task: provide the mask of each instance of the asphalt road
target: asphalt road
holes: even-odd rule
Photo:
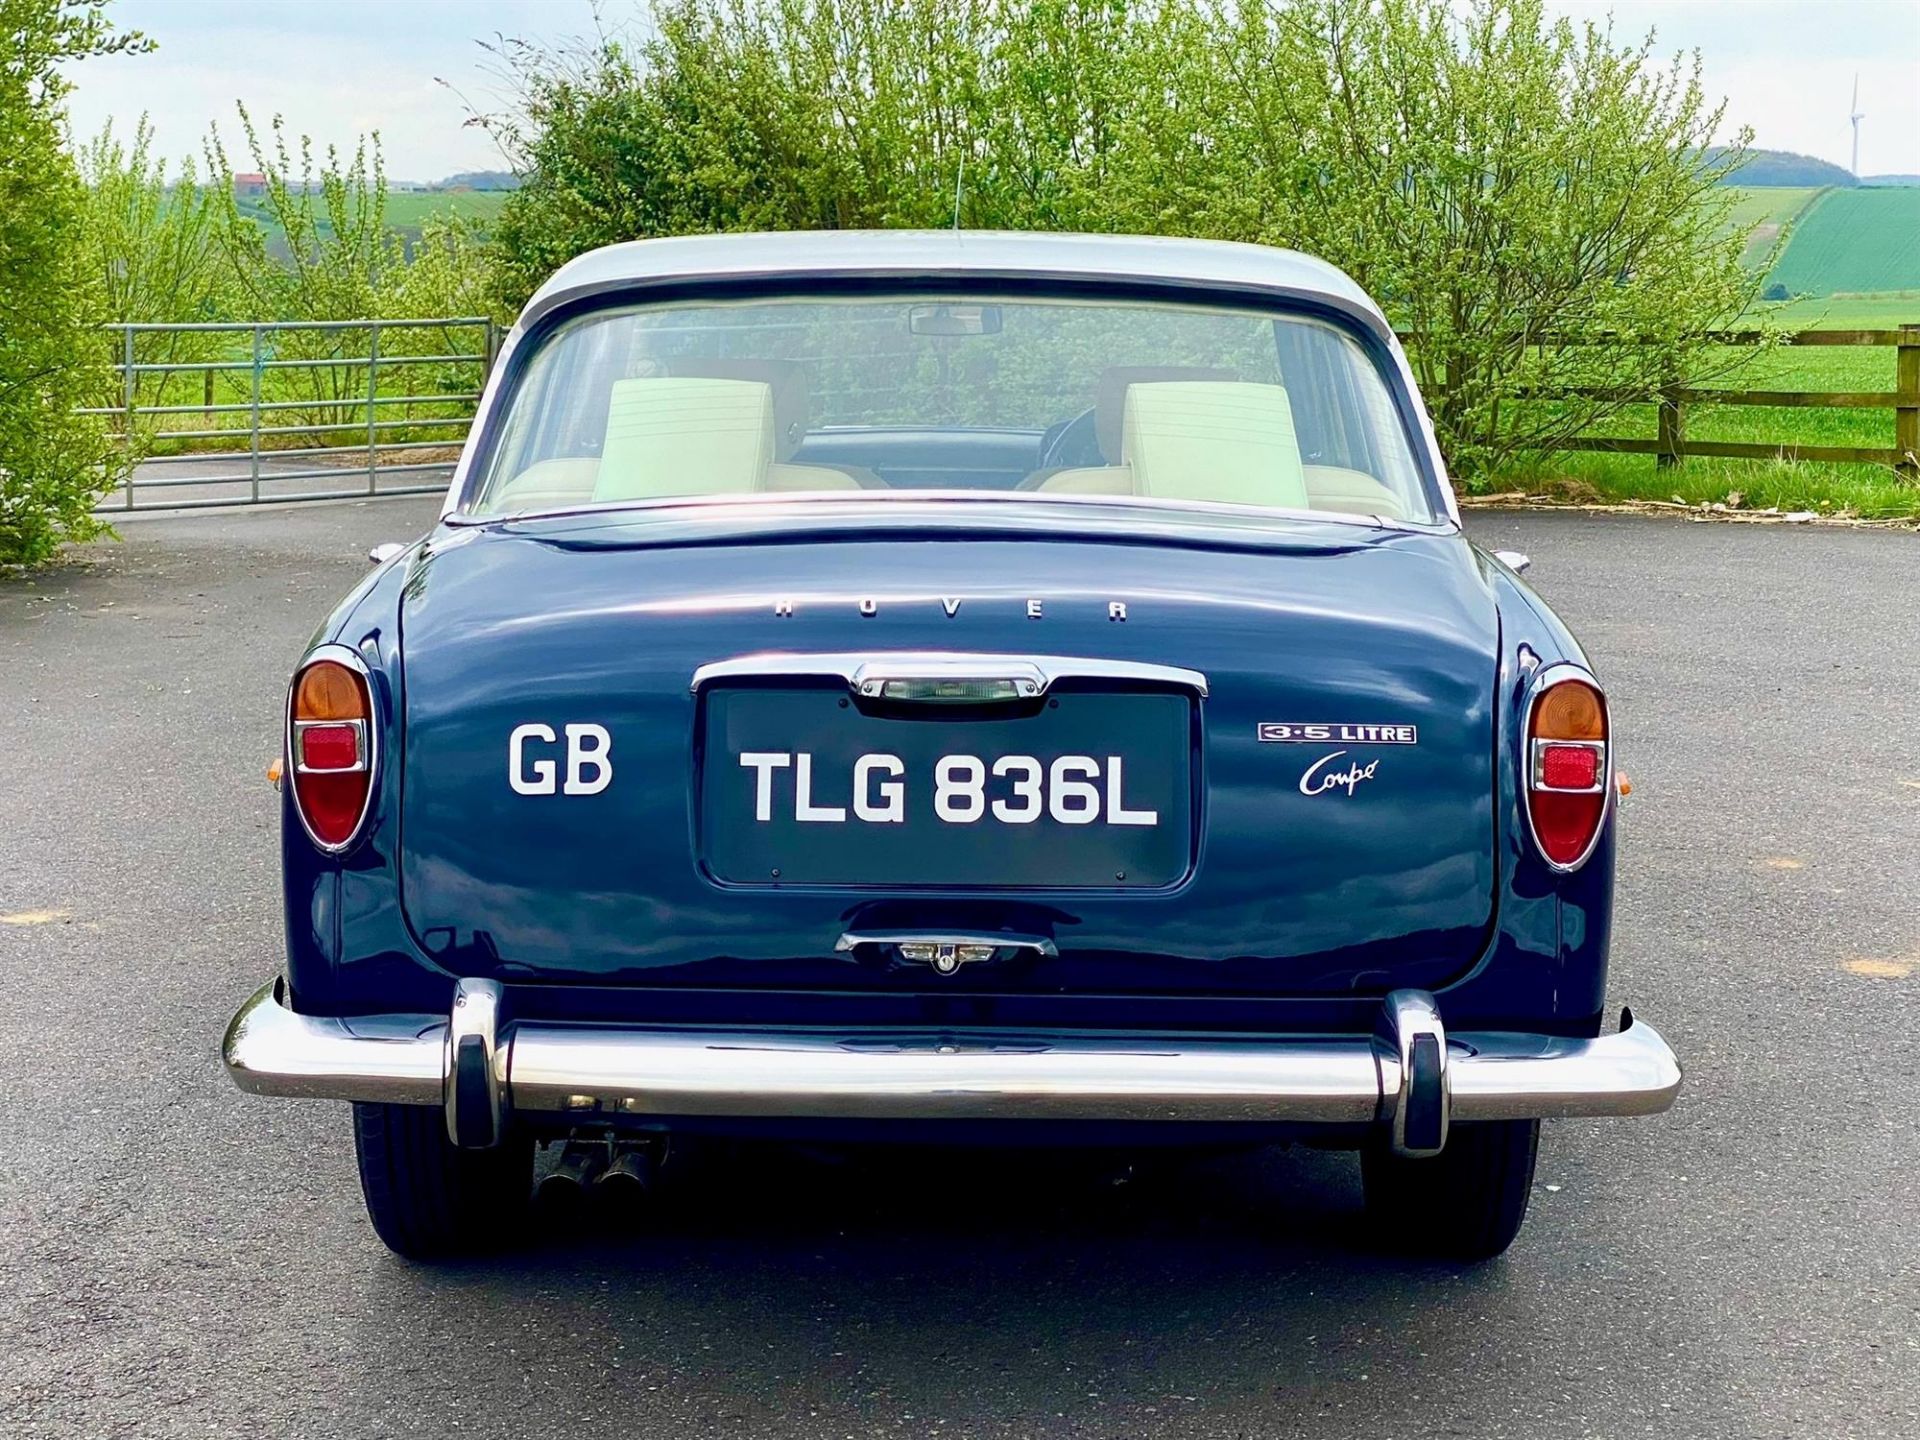
[[[1663,1119],[1550,1125],[1530,1222],[1508,1258],[1480,1269],[1411,1264],[1368,1248],[1352,1159],[1290,1151],[1144,1168],[1052,1155],[897,1157],[853,1165],[772,1148],[696,1160],[649,1213],[547,1229],[528,1253],[440,1272],[403,1265],[380,1248],[361,1216],[344,1106],[244,1098],[221,1074],[216,1044],[231,1007],[274,969],[280,945],[273,794],[264,781],[287,666],[330,603],[362,574],[367,544],[419,531],[432,503],[404,500],[130,522],[125,540],[40,579],[0,582],[0,1427],[6,1436],[917,1435],[1910,1437],[1920,1435],[1920,1105],[1910,1093],[1920,1069],[1920,537],[1530,514],[1476,517],[1480,537],[1532,553],[1537,584],[1581,633],[1609,682],[1632,798],[1627,803],[1612,993],[1661,1026],[1689,1067],[1680,1106]]]

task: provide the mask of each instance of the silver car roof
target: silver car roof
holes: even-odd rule
[[[634,241],[590,251],[568,262],[537,290],[524,309],[517,328],[524,329],[555,307],[591,297],[675,282],[894,277],[918,282],[1007,278],[1112,281],[1245,291],[1326,304],[1349,315],[1386,339],[1392,332],[1376,304],[1338,267],[1298,252],[1246,243],[1145,236],[976,231],[846,231],[696,235]]]

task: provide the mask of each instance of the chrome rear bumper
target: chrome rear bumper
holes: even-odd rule
[[[451,1017],[407,1015],[341,1019],[297,1015],[269,983],[243,1004],[227,1030],[222,1054],[239,1087],[257,1094],[444,1106],[457,1143],[489,1144],[510,1115],[659,1117],[1117,1120],[1179,1122],[1286,1122],[1383,1125],[1406,1154],[1437,1152],[1451,1121],[1654,1114],[1671,1107],[1682,1080],[1679,1062],[1655,1029],[1624,1014],[1620,1032],[1585,1040],[1493,1031],[1446,1035],[1431,995],[1409,990],[1389,995],[1376,1036],[1278,1038],[998,1039],[985,1043],[934,1035],[833,1036],[816,1032],[731,1033],[527,1022],[496,1023],[501,992],[489,981],[462,981]]]

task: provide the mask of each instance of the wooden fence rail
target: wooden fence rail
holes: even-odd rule
[[[1590,388],[1524,391],[1521,398],[1550,398],[1557,394],[1658,404],[1657,436],[1653,439],[1605,436],[1577,436],[1552,443],[1552,449],[1653,455],[1662,469],[1688,458],[1779,459],[1890,466],[1905,482],[1920,483],[1920,322],[1891,330],[1811,330],[1780,337],[1793,347],[1844,346],[1893,347],[1896,352],[1896,387],[1893,391],[1837,392],[1722,389],[1669,385],[1653,396]],[[1891,409],[1896,413],[1893,448],[1807,444],[1789,440],[1777,443],[1689,441],[1685,432],[1688,406],[1718,405],[1802,408]],[[1732,332],[1710,336],[1711,344],[1732,346],[1759,345],[1769,338],[1758,332]]]

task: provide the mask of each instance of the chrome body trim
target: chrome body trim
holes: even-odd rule
[[[1591,687],[1599,698],[1608,738],[1605,742],[1601,781],[1595,792],[1550,791],[1545,793],[1606,793],[1601,815],[1585,848],[1577,858],[1564,864],[1550,859],[1541,843],[1534,824],[1530,798],[1523,793],[1521,806],[1536,856],[1553,871],[1564,874],[1578,870],[1590,858],[1611,821],[1616,802],[1611,741],[1611,716],[1604,688],[1589,670],[1569,662],[1557,662],[1538,669],[1530,679],[1520,734],[1527,740],[1526,773],[1521,777],[1529,793],[1534,786],[1536,761],[1533,740],[1534,714],[1541,699],[1550,688],[1574,680]]]
[[[1025,679],[1038,687],[1030,693],[1041,696],[1058,681],[1088,679],[1162,685],[1190,690],[1204,699],[1208,694],[1208,679],[1201,672],[1173,666],[1123,660],[1042,655],[1009,655],[960,652],[876,652],[764,653],[741,656],[702,665],[693,673],[690,689],[695,693],[715,681],[792,677],[841,679],[855,693],[870,694],[864,684],[900,678],[987,679]]]
[[[460,1086],[449,1082],[445,1087],[445,1111],[449,1138],[456,1144],[494,1144],[503,1133],[505,1118],[503,1095],[507,1081],[506,1054],[496,1043],[502,995],[500,984],[491,980],[464,977],[457,981],[447,1033],[445,1072],[450,1082],[454,1076],[463,1045],[478,1050],[484,1083],[484,1114],[476,1116],[463,1113]]]
[[[403,1104],[442,1104],[448,1023],[445,1017],[421,1013],[343,1018],[304,1016],[289,1008],[277,979],[262,987],[236,1012],[225,1033],[221,1052],[229,1074],[241,1090],[263,1095]]]
[[[283,761],[291,789],[292,808],[308,841],[325,854],[338,855],[350,850],[363,836],[380,783],[379,727],[375,710],[378,700],[369,666],[356,650],[347,645],[331,642],[318,645],[300,659],[287,688],[283,729]],[[362,763],[368,776],[366,797],[349,836],[335,845],[324,841],[315,835],[307,820],[298,795],[298,778],[301,773],[358,773],[354,771],[309,772],[297,763],[294,739],[296,724],[293,715],[295,695],[300,677],[313,663],[332,660],[358,673],[366,690],[369,714],[365,721],[351,722],[360,726]]]
[[[1383,1017],[1385,1037],[1394,1046],[1397,1065],[1397,1085],[1392,1098],[1390,1142],[1396,1153],[1412,1157],[1436,1155],[1445,1147],[1450,1111],[1450,1057],[1445,1028],[1432,994],[1421,990],[1401,989],[1387,994]],[[1438,1130],[1430,1145],[1424,1139],[1409,1143],[1408,1120],[1415,1072],[1413,1052],[1416,1040],[1425,1037],[1435,1044],[1438,1062],[1437,1095],[1421,1097],[1438,1108]]]
[[[963,1032],[749,1033],[508,1021],[498,1031],[495,1068],[501,1113],[671,1117],[793,1118],[1018,1119],[1288,1122],[1391,1126],[1402,1102],[1405,1046],[1390,1036],[1060,1038],[1009,1034],[970,1038]],[[222,1055],[237,1085],[257,1094],[408,1104],[444,1104],[452,1027],[441,1017],[420,1015],[338,1018],[302,1016],[288,1008],[276,981],[244,1003],[227,1030]],[[1670,1108],[1681,1084],[1680,1064],[1656,1031],[1624,1014],[1620,1032],[1591,1039],[1500,1033],[1454,1033],[1447,1042],[1447,1106],[1452,1121],[1655,1114]],[[1417,992],[1398,992],[1385,1026],[1429,1024]]]
[[[865,932],[849,931],[842,934],[833,948],[840,953],[851,952],[861,945],[895,945],[911,943],[983,945],[1031,952],[1046,957],[1058,956],[1056,943],[1047,937],[993,932]]]
[[[1510,550],[1495,550],[1491,552],[1494,558],[1517,575],[1523,574],[1530,569],[1532,563],[1529,556],[1522,552]]]
[[[375,545],[368,550],[367,557],[369,564],[378,567],[388,563],[411,548],[410,544],[398,542],[384,542]]]
[[[1002,952],[1028,953],[1042,957],[1058,956],[1057,945],[1048,937],[994,932],[847,932],[841,935],[834,946],[836,953],[855,953],[862,946],[888,947],[901,960],[929,965],[934,972],[942,976],[953,976],[963,965],[1001,958]]]

